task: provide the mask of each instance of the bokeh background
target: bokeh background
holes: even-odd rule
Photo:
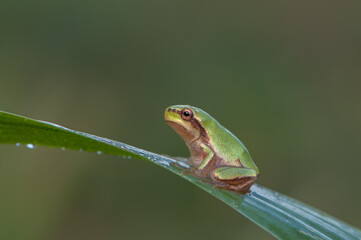
[[[176,156],[188,156],[188,151],[183,142],[163,121],[163,110],[170,104],[190,104],[204,109],[240,138],[247,147],[261,171],[258,183],[305,202],[353,225],[361,228],[361,160],[361,93],[361,18],[359,1],[192,1],[41,1],[5,1],[0,3],[0,109],[6,111],[63,125],[70,128],[121,141],[150,151]],[[269,234],[218,200],[182,179],[148,162],[88,153],[38,147],[34,150],[3,144],[0,148],[0,239],[7,239],[232,239],[273,239]]]

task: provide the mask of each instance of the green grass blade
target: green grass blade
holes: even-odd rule
[[[27,144],[40,145],[52,147],[65,147],[66,149],[79,150],[104,153],[122,156],[128,158],[135,158],[148,160],[180,176],[198,186],[216,197],[276,237],[282,239],[361,239],[361,232],[360,230],[300,202],[271,190],[260,186],[256,184],[251,188],[252,194],[241,195],[231,192],[214,188],[209,184],[203,182],[193,176],[180,174],[183,168],[174,162],[177,161],[171,158],[153,153],[112,140],[65,128],[61,126],[41,121],[34,120],[20,116],[4,112],[0,112],[0,143],[7,144],[14,144],[18,143]]]

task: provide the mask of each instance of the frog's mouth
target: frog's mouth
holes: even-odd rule
[[[164,118],[167,124],[171,127],[182,137],[185,135],[189,135],[186,133],[188,132],[186,127],[184,126],[183,125],[180,116],[180,111],[176,109],[173,109],[169,108],[165,110]]]
[[[185,122],[181,117],[181,110],[169,108],[167,108],[164,114],[164,118],[166,122],[181,138],[187,142],[189,142],[193,140],[198,137],[199,134],[196,133],[192,127],[190,122]],[[186,125],[189,124],[189,126]]]
[[[186,143],[189,142],[193,141],[196,137],[192,134],[192,131],[190,131],[184,126],[178,123],[171,120],[165,120],[168,125],[183,139]]]

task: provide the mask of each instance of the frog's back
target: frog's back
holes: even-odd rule
[[[207,113],[200,109],[193,107],[192,110],[196,111],[197,117],[201,122],[206,131],[209,136],[210,143],[215,152],[223,159],[229,163],[232,162],[236,166],[240,164],[244,167],[253,169],[259,172],[257,167],[254,163],[249,153],[246,148],[240,140],[224,127],[216,120]]]
[[[214,122],[214,131],[210,132],[211,145],[221,158],[227,160],[225,161],[231,162],[235,165],[240,162],[244,168],[248,168],[255,169],[258,173],[258,169],[254,163],[248,151],[241,141],[227,129],[221,125],[216,121]]]

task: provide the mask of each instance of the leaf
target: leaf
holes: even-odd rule
[[[193,176],[180,173],[187,165],[181,161],[169,157],[156,154],[112,140],[73,130],[68,129],[58,125],[42,121],[33,120],[28,118],[0,111],[0,143],[7,144],[14,144],[18,143],[27,144],[40,145],[52,147],[60,147],[68,149],[95,152],[99,152],[122,156],[128,158],[136,158],[150,161],[180,176],[198,186],[219,199],[276,237],[282,239],[361,239],[361,231],[316,209],[302,203],[279,193],[255,184],[251,189],[251,194],[242,195],[224,190],[214,188],[210,185]]]

